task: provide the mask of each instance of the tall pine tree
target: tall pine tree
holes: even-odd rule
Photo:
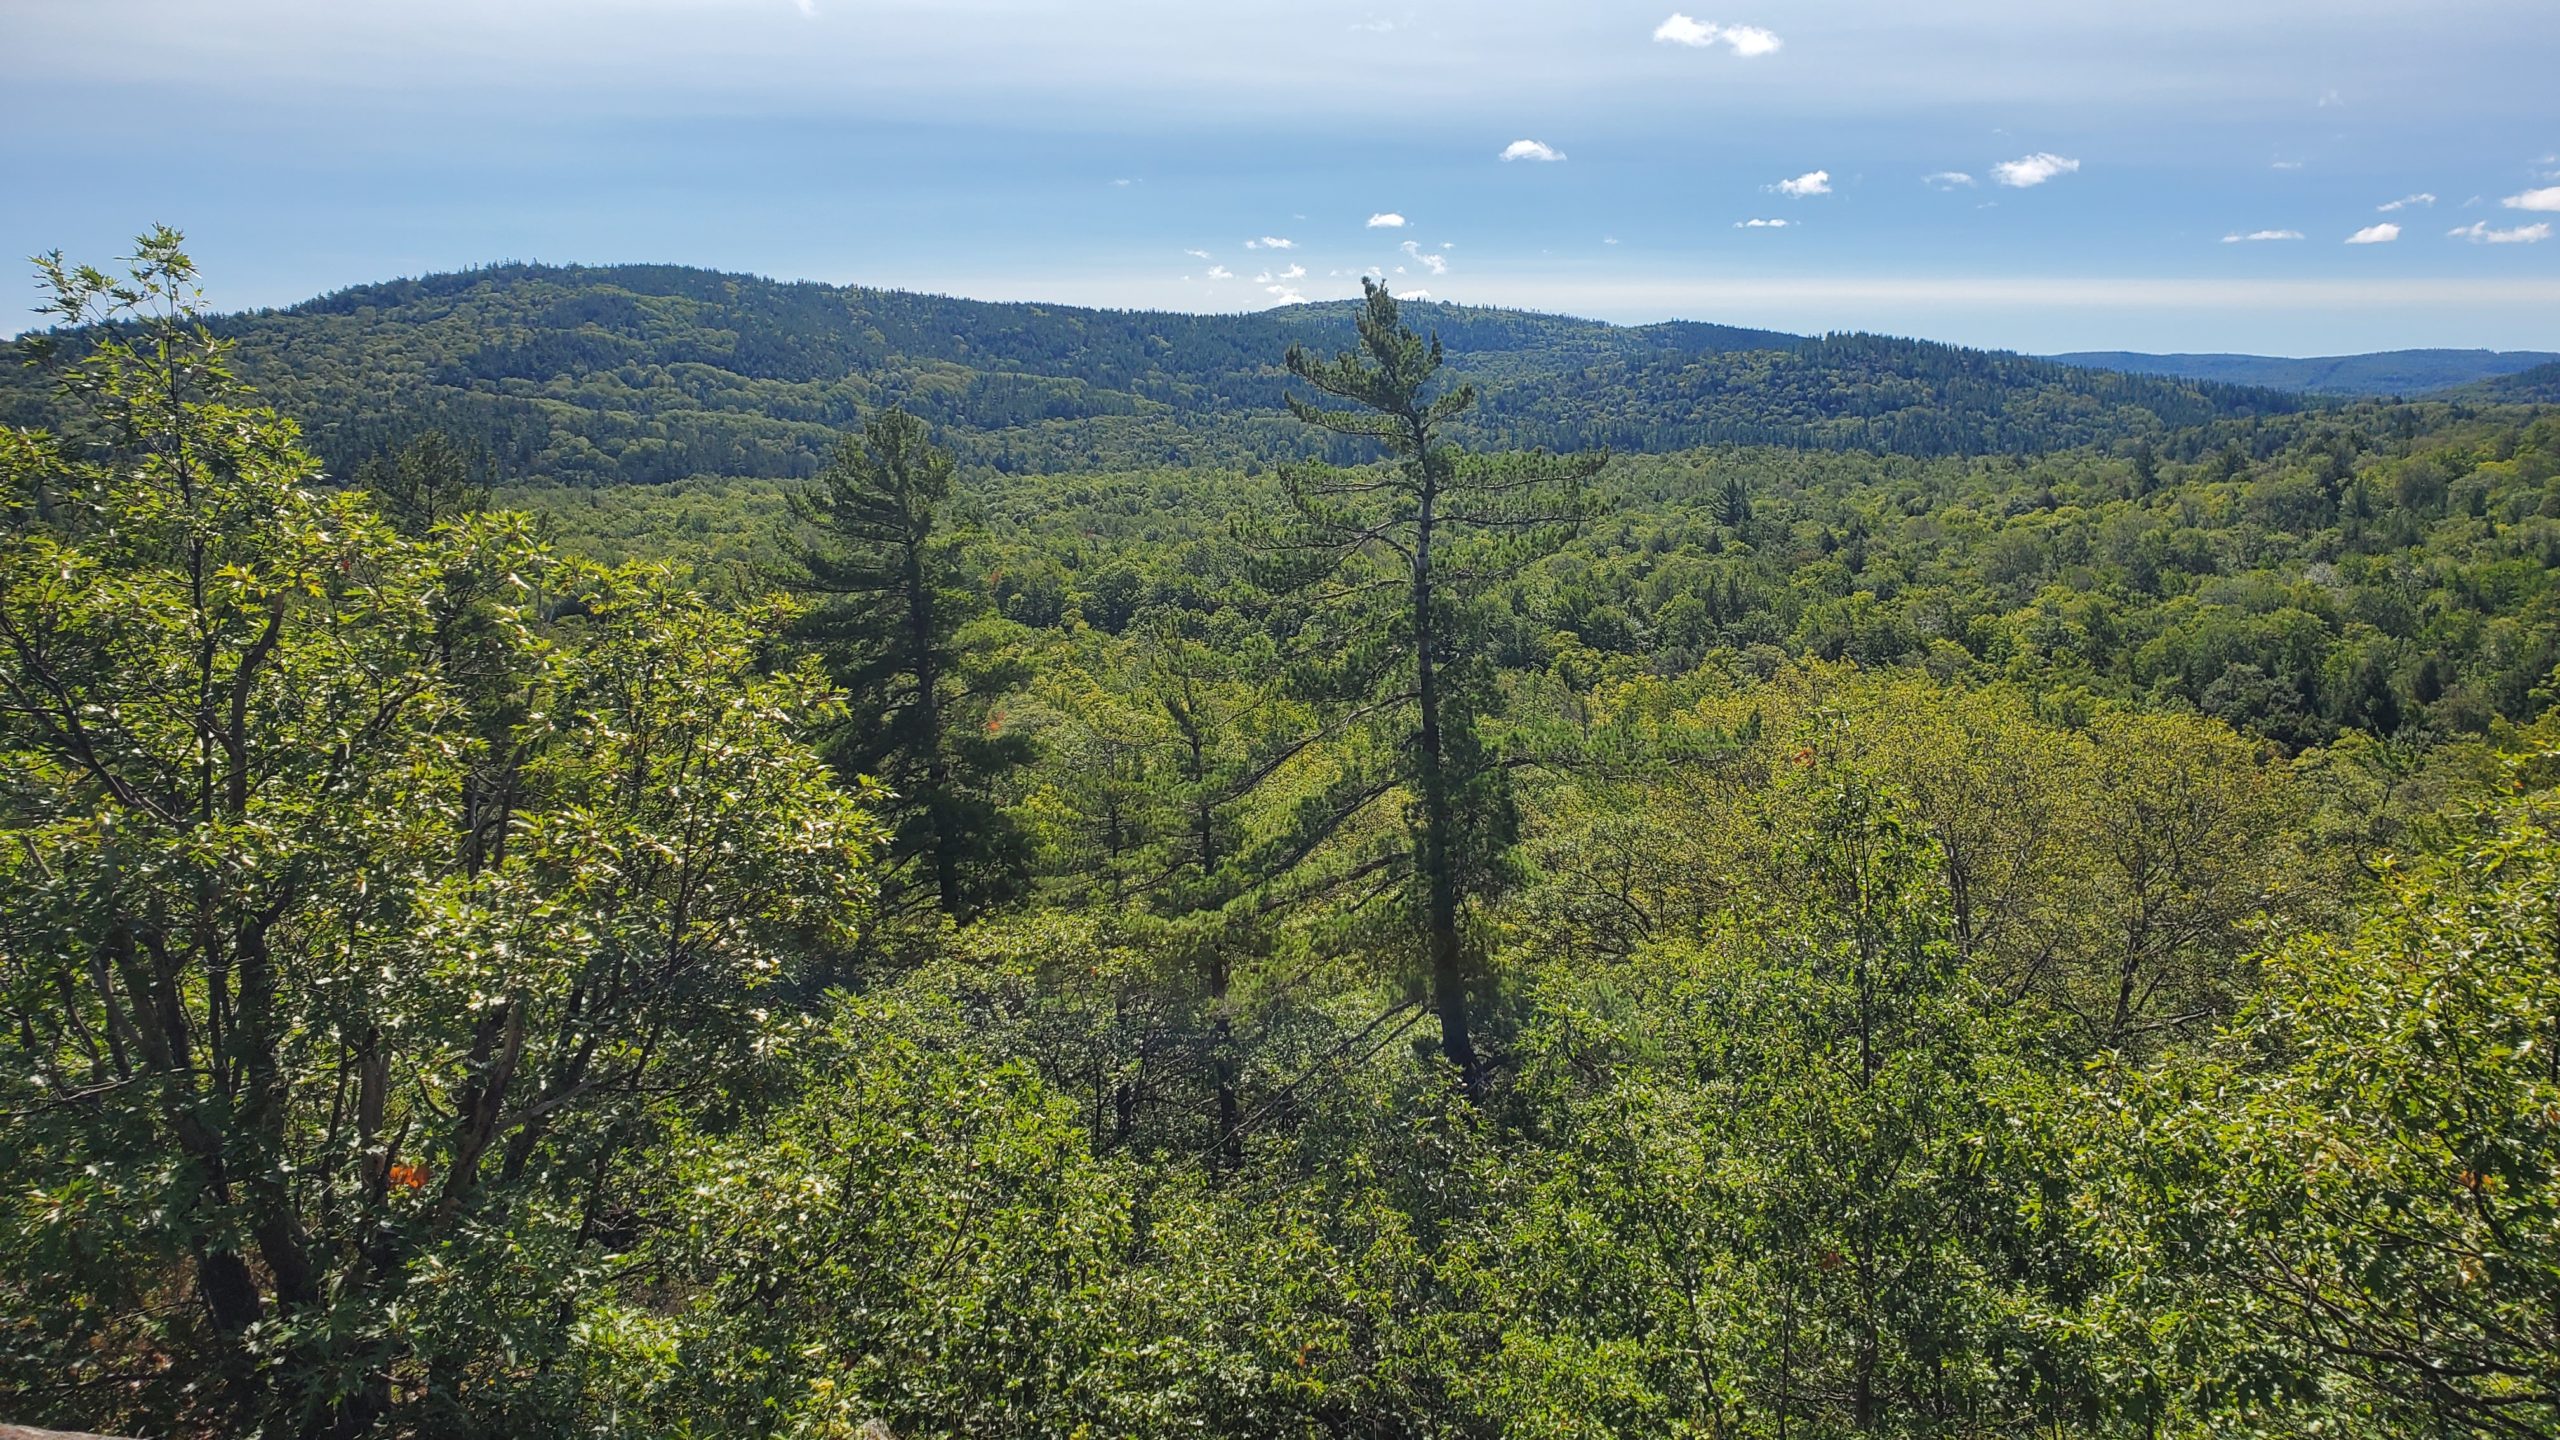
[[[1402,849],[1352,863],[1347,874],[1403,871],[1443,1053],[1472,1095],[1481,1096],[1485,1074],[1472,1035],[1472,1003],[1480,966],[1467,952],[1461,913],[1495,888],[1518,827],[1509,784],[1482,725],[1495,685],[1478,600],[1485,584],[1563,543],[1589,513],[1585,482],[1605,463],[1606,455],[1470,454],[1448,440],[1447,429],[1477,399],[1472,386],[1437,386],[1444,351],[1401,323],[1397,302],[1382,285],[1367,281],[1356,347],[1323,361],[1294,346],[1284,360],[1290,373],[1318,392],[1318,401],[1289,396],[1290,409],[1302,421],[1380,448],[1388,463],[1354,470],[1309,463],[1282,472],[1288,515],[1262,545],[1283,586],[1307,604],[1308,680],[1343,730],[1370,729],[1385,743],[1368,749],[1393,758],[1381,769],[1350,768],[1328,798],[1304,808],[1301,845],[1363,832],[1352,820],[1393,795],[1407,801]]]
[[[996,638],[973,624],[990,610],[984,589],[970,584],[961,557],[968,535],[947,515],[955,466],[949,454],[931,443],[925,422],[894,405],[845,438],[812,485],[791,494],[785,586],[816,601],[794,626],[794,637],[821,655],[847,699],[848,713],[829,739],[827,756],[842,778],[875,777],[888,788],[896,877],[922,876],[923,884],[892,885],[891,904],[921,894],[963,923],[1021,894],[1029,873],[1028,843],[994,796],[998,779],[1030,758],[1028,739],[1006,731],[999,701],[1022,678]]]

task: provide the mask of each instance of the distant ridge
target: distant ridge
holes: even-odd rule
[[[2415,396],[2512,375],[2560,360],[2560,353],[2446,349],[2413,349],[2340,356],[2295,358],[2232,354],[2154,354],[2114,351],[2068,353],[2046,357],[2063,364],[2193,380],[2271,388],[2325,396],[2354,397]]]
[[[1294,306],[1241,315],[1155,313],[981,301],[658,266],[505,266],[348,288],[294,307],[222,318],[245,378],[303,427],[335,474],[432,426],[486,446],[507,475],[581,484],[650,483],[700,474],[783,477],[812,474],[844,428],[891,400],[921,413],[965,463],[1020,473],[1259,463],[1322,452],[1323,439],[1285,413],[1283,355],[1293,343],[1324,352],[1353,343],[1354,301]],[[1406,317],[1447,344],[1454,377],[1476,382],[1484,398],[1469,422],[1474,438],[1499,445],[1661,451],[1717,442],[1926,455],[2037,452],[2304,408],[2306,400],[2280,391],[2086,369],[2025,356],[1873,335],[1802,336],[1692,322],[1626,327],[1561,316],[1416,301]],[[0,358],[0,423],[34,423],[50,408],[44,380]]]

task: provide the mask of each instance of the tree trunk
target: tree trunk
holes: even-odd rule
[[[1433,1004],[1439,1020],[1443,1055],[1459,1072],[1469,1100],[1483,1100],[1483,1074],[1472,1041],[1465,969],[1458,930],[1458,900],[1453,838],[1456,823],[1446,773],[1436,663],[1431,558],[1436,492],[1427,446],[1423,450],[1424,486],[1420,501],[1413,559],[1412,599],[1418,700],[1417,766],[1424,811],[1421,864],[1425,889],[1425,941]]]

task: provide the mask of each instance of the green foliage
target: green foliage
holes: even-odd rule
[[[234,322],[247,337],[295,407],[348,405],[338,356],[407,353],[333,435],[380,463],[332,487],[288,420],[251,405],[165,231],[118,277],[52,261],[58,428],[0,433],[0,1390],[31,1419],[166,1436],[1720,1436],[2531,1435],[2559,1427],[2553,790],[2560,777],[2560,421],[2531,410],[2369,406],[2298,414],[2170,426],[2162,390],[1919,347],[1396,306],[1187,322],[738,283],[685,272],[490,272]],[[1703,435],[1781,414],[1786,444],[2088,445],[1993,460],[1731,447],[1598,461],[1474,449],[1514,437]],[[552,483],[647,472],[748,441],[731,475],[648,490],[506,485],[544,517],[488,509],[477,487],[534,457]],[[988,468],[1104,453],[1153,466],[1195,442],[1244,466],[1029,478]],[[1273,413],[1291,380],[1348,405],[1293,407],[1331,437],[1307,447]],[[947,903],[884,932],[877,878]],[[1278,347],[1276,324],[1350,339],[1334,360]],[[810,484],[817,446],[860,405],[872,420]]]
[[[718,1087],[754,1088],[766,989],[858,917],[874,833],[793,734],[825,701],[813,675],[757,673],[759,617],[718,613],[645,568],[611,573],[559,562],[531,541],[523,517],[492,515],[406,539],[348,494],[318,494],[290,423],[238,403],[224,351],[186,308],[190,263],[167,231],[145,238],[129,284],[54,268],[62,310],[139,316],[137,338],[100,347],[72,375],[97,445],[8,431],[0,459],[11,524],[0,544],[0,743],[8,758],[0,907],[9,1222],[0,1235],[0,1375],[42,1412],[243,1434],[358,1434],[395,1412],[541,1424],[553,1401],[538,1358],[558,1352],[626,1168],[670,1118]]]
[[[2325,1415],[2347,1420],[2347,1433],[2541,1435],[2560,1422],[2560,1330],[2560,1078],[2550,1053],[2560,1024],[2560,939],[2551,926],[2560,855],[2547,792],[2498,814],[2393,880],[2388,898],[2349,936],[2300,940],[2269,955],[2261,990],[2209,1050],[2150,1072],[2117,1077],[2082,1212],[2115,1269],[2099,1312],[2139,1362],[2156,1367],[2155,1402],[2181,1433],[2295,1433]]]
[[[858,417],[896,403],[929,422],[966,464],[1015,474],[1307,458],[1309,437],[1281,413],[1285,378],[1271,362],[1293,342],[1349,343],[1359,305],[1290,306],[1256,315],[1202,316],[989,303],[654,266],[591,268],[514,265],[348,289],[289,309],[225,318],[218,332],[238,342],[244,374],[320,439],[323,460],[340,475],[433,429],[486,449],[506,475],[573,484],[656,483],[706,475],[800,478],[814,474]],[[1413,312],[1449,340],[1489,397],[1473,439],[1489,446],[1666,450],[1711,443],[1881,449],[1914,454],[2033,451],[2300,407],[2292,395],[2090,371],[2028,358],[1862,334],[1813,338],[1682,322],[1635,328],[1520,312],[1417,303]],[[46,395],[0,374],[0,420],[27,425],[50,417]]]
[[[894,406],[868,422],[859,439],[848,436],[813,485],[790,493],[782,584],[819,601],[794,622],[790,637],[822,659],[849,706],[829,737],[828,756],[840,776],[873,778],[888,786],[894,862],[917,864],[944,913],[963,921],[1018,894],[1029,864],[1016,827],[989,798],[991,785],[1030,757],[1023,738],[1006,730],[1002,698],[1020,677],[1003,652],[1002,622],[983,620],[986,596],[965,582],[959,553],[967,538],[947,523],[953,462],[930,443],[924,423]]]

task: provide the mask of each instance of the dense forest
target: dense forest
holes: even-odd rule
[[[939,301],[648,271],[501,272],[353,292],[275,316],[199,317],[178,237],[156,233],[123,274],[48,264],[55,309],[0,436],[0,1115],[0,1418],[157,1436],[2073,1436],[2546,1436],[2560,1417],[2560,410],[2496,398],[2308,405],[1866,338],[1660,337],[1394,301],[1201,322]],[[1130,402],[1124,420],[1004,410],[996,374]],[[641,323],[667,325],[625,364],[498,358],[574,338],[618,355]]]
[[[2060,362],[2128,372],[2299,391],[2315,395],[2390,398],[2413,397],[2504,378],[2560,362],[2560,355],[2552,352],[2424,349],[2341,356],[2294,358],[2236,354],[2146,354],[2120,351],[2067,353],[2048,357]]]
[[[306,445],[336,473],[433,429],[484,449],[508,476],[569,484],[659,482],[707,475],[805,479],[822,466],[840,430],[892,402],[927,420],[963,464],[1017,473],[1359,456],[1289,420],[1278,357],[1290,343],[1348,344],[1356,306],[1311,304],[1230,317],[1114,312],[800,284],[666,266],[591,268],[507,266],[350,289],[287,310],[215,319],[243,378],[303,424]],[[1803,337],[1685,322],[1627,328],[1553,316],[1422,303],[1411,308],[1453,351],[1453,373],[1485,383],[1487,403],[1461,429],[1489,444],[1663,450],[1719,442],[1924,453],[2031,452],[2299,407],[2299,398],[2277,392],[2095,371],[2026,358],[1874,336]],[[0,368],[0,423],[40,424],[53,418],[49,389],[11,364]]]

